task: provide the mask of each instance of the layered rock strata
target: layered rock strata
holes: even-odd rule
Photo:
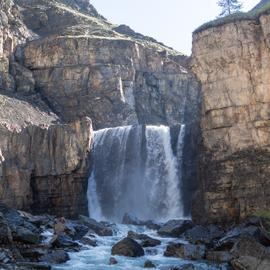
[[[189,184],[196,179],[196,174],[190,173],[194,167],[194,155],[198,136],[199,106],[200,87],[194,76],[187,68],[188,58],[152,38],[144,36],[123,25],[118,26],[110,23],[96,11],[94,7],[85,0],[5,0],[0,3],[0,58],[1,62],[0,75],[0,102],[2,106],[0,113],[1,182],[2,181],[0,198],[10,206],[33,211],[48,211],[53,214],[72,215],[79,209],[84,212],[86,207],[83,203],[86,192],[85,182],[88,176],[87,155],[90,149],[91,129],[82,118],[91,117],[95,129],[134,124],[157,124],[176,125],[185,121],[187,125],[187,140],[194,140],[192,150],[186,149],[186,153],[192,153],[185,162],[188,169],[184,180],[186,189],[190,189]],[[79,120],[81,124],[72,124]]]
[[[0,166],[0,198],[2,202],[19,209],[27,209],[37,213],[46,213],[70,216],[74,216],[87,213],[87,202],[85,189],[87,191],[87,177],[89,169],[88,159],[92,141],[92,128],[90,119],[84,119],[70,124],[65,124],[52,125],[48,127],[33,126],[29,126],[23,129],[19,132],[13,132],[9,134],[6,149],[2,150]]]
[[[193,49],[192,68],[202,84],[202,90],[203,108],[201,124],[203,141],[202,146],[200,183],[193,209],[194,218],[200,221],[211,222],[227,222],[239,220],[258,211],[269,209],[270,203],[270,169],[269,165],[270,159],[270,68],[269,33],[270,15],[260,15],[259,20],[243,20],[209,28],[194,34],[193,39]]]
[[[159,43],[152,39],[136,33],[127,27],[113,25],[98,14],[83,9],[79,10],[63,1],[57,0],[49,3],[44,0],[32,1],[16,0],[22,11],[22,17],[26,25],[41,37],[17,49],[16,60],[32,73],[36,84],[36,89],[49,103],[52,109],[66,121],[70,121],[86,116],[92,117],[94,129],[131,124],[167,124],[172,125],[183,121],[183,116],[187,108],[191,110],[197,108],[199,87],[195,78],[184,66],[187,60],[183,55]]]

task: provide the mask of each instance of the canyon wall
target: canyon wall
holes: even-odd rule
[[[30,210],[36,213],[48,213],[69,216],[87,213],[87,200],[85,192],[87,188],[87,179],[89,172],[89,162],[92,139],[92,127],[91,120],[82,118],[70,124],[65,124],[61,118],[53,112],[48,102],[36,90],[36,84],[31,71],[24,67],[20,62],[16,61],[14,53],[18,46],[39,37],[24,24],[21,18],[21,9],[11,0],[5,0],[0,3],[0,123],[0,200],[10,206],[25,210]]]
[[[67,7],[64,1],[57,0],[50,3],[44,0],[30,1],[17,0],[18,5],[23,8],[22,17],[26,25],[40,37],[18,48],[16,54],[16,61],[20,63],[32,73],[36,84],[36,89],[49,103],[53,111],[65,121],[71,121],[86,116],[91,118],[95,129],[133,124],[162,124],[173,125],[183,121],[185,110],[197,111],[197,97],[199,90],[198,84],[192,73],[185,68],[186,57],[158,42],[135,32],[126,26],[116,26],[110,23],[100,15],[74,9],[72,5]],[[196,118],[197,114],[191,114],[191,122]]]
[[[188,58],[150,37],[137,33],[125,25],[114,25],[101,16],[87,0],[5,0],[0,2],[0,105],[0,163],[0,199],[11,206],[34,212],[46,212],[62,215],[75,215],[86,211],[86,193],[92,135],[91,122],[83,117],[91,117],[94,129],[136,124],[163,124],[172,126],[185,122],[187,133],[186,140],[194,142],[191,147],[185,148],[188,157],[185,161],[186,170],[184,187],[190,192],[193,188],[188,184],[196,182],[196,164],[194,163],[199,131],[198,127],[200,111],[200,86],[192,72],[187,68]]]
[[[228,23],[215,27],[211,27],[194,33],[193,44],[192,68],[201,82],[202,86],[202,107],[203,107],[201,124],[202,134],[202,140],[200,175],[200,181],[193,207],[193,218],[201,222],[227,222],[239,220],[258,211],[269,209],[270,205],[270,108],[270,35],[269,27],[270,23],[270,15],[261,15],[258,20],[244,20]]]
[[[89,170],[89,154],[91,149],[92,139],[92,129],[91,122],[88,118],[69,124],[59,124],[47,126],[28,126],[17,132],[10,132],[7,141],[6,147],[1,149],[0,172],[0,195],[1,201],[15,208],[27,210],[36,213],[46,213],[69,216],[74,216],[87,213],[87,201],[85,189],[87,191],[87,177]]]

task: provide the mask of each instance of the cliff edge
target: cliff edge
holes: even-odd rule
[[[201,125],[203,139],[202,144],[199,188],[193,207],[193,215],[195,220],[207,222],[230,222],[242,219],[259,211],[269,209],[270,203],[270,170],[269,166],[270,158],[270,94],[269,90],[270,84],[270,33],[269,29],[270,21],[269,10],[259,4],[252,12],[257,11],[256,17],[230,21],[210,25],[200,28],[193,35],[192,69],[202,83],[202,97],[203,107]],[[266,4],[269,6],[269,0]]]

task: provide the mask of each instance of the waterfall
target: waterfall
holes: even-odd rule
[[[171,140],[170,128],[165,126],[129,126],[105,129],[94,132],[93,161],[93,166],[91,176],[89,177],[88,194],[89,212],[90,216],[98,220],[109,220],[119,222],[126,212],[142,220],[155,220],[162,221],[174,218],[179,218],[183,217],[183,205],[181,197],[181,175],[183,143],[185,128],[182,124],[179,133],[177,147],[177,155],[174,155]]]

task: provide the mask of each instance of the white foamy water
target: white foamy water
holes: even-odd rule
[[[127,213],[142,220],[150,220],[163,221],[175,218],[183,218],[183,204],[181,196],[181,164],[185,126],[182,125],[179,133],[177,147],[177,155],[174,155],[171,142],[170,128],[166,126],[130,126],[104,129],[94,132],[94,144],[93,153],[94,165],[92,173],[89,179],[88,190],[89,213],[91,217],[100,220],[104,219],[117,222],[121,221],[124,214]]]
[[[164,257],[163,254],[169,242],[180,242],[180,239],[166,238],[162,238],[157,235],[156,232],[150,230],[143,227],[120,225],[116,225],[116,234],[111,237],[97,237],[98,246],[87,249],[77,253],[70,253],[71,260],[62,265],[58,265],[53,267],[54,270],[120,270],[142,270],[146,260],[151,260],[156,266],[158,270],[168,270],[174,266],[179,266],[191,263],[190,261],[173,258]],[[135,231],[139,233],[144,233],[163,242],[160,246],[149,248],[145,248],[145,256],[137,258],[132,258],[120,256],[112,256],[118,260],[118,265],[109,265],[109,260],[111,256],[111,249],[114,244],[126,236],[129,230]],[[226,270],[222,266],[208,265],[202,262],[192,262],[196,266],[195,270]]]

